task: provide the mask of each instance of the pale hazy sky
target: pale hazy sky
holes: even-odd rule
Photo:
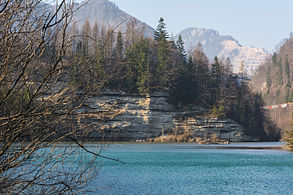
[[[163,17],[167,25],[167,29],[170,35],[175,35],[182,30],[189,27],[196,27],[212,29],[219,31],[221,35],[231,35],[243,45],[248,46],[261,47],[271,52],[278,43],[283,39],[288,37],[293,30],[293,0],[111,0],[121,9],[146,23],[154,28],[157,26],[159,18]]]

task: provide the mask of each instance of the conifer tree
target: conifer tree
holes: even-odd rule
[[[184,43],[181,35],[179,35],[178,40],[176,42],[176,46],[180,56],[180,60],[184,61],[183,62],[183,64],[185,64],[186,52],[185,48],[184,47]]]
[[[181,35],[179,35],[177,42],[176,40],[176,45],[178,50],[181,56],[182,55],[184,58],[186,55],[186,51],[184,47],[184,42]]]
[[[198,91],[198,87],[197,82],[195,76],[195,72],[194,65],[192,61],[192,58],[190,57],[188,62],[182,66],[178,67],[174,80],[172,80],[171,93],[172,98],[171,102],[173,102],[176,106],[180,107],[183,106],[192,105],[197,101],[199,96]]]
[[[95,67],[95,79],[94,79],[96,83],[94,83],[94,86],[98,86],[100,82],[101,83],[106,80],[106,74],[104,66],[105,66],[105,62],[104,51],[102,43],[103,42],[99,39],[98,41],[96,54],[95,56],[96,60]]]
[[[108,63],[107,64],[107,69],[112,73],[109,76],[107,83],[109,87],[115,89],[120,90],[124,87],[123,84],[124,77],[126,76],[126,69],[123,49],[124,51],[124,45],[122,33],[119,31],[116,38],[116,42],[115,44],[113,43],[113,48],[109,48],[112,44],[108,45],[109,49],[107,51],[107,59]],[[110,42],[115,40],[114,39],[114,37],[110,35],[111,36],[109,40]],[[110,40],[111,38],[114,40]]]
[[[290,73],[290,69],[289,65],[288,56],[286,56],[285,67],[284,66],[285,70],[284,69],[286,76],[287,79],[286,84],[287,89],[288,88],[291,88],[291,84]]]
[[[198,87],[198,92],[203,100],[208,100],[210,95],[208,91],[208,87],[209,79],[210,78],[208,65],[209,63],[208,59],[205,54],[204,55],[203,49],[200,43],[198,43],[198,44],[194,52],[193,51],[192,60],[194,65],[193,66],[195,70],[194,73],[195,73],[195,77],[197,81]]]
[[[211,99],[214,105],[215,104],[217,103],[216,100],[221,97],[218,96],[220,96],[221,74],[221,70],[219,61],[217,57],[218,56],[215,56],[214,61],[211,66],[211,84],[210,88],[211,92]]]
[[[167,40],[169,37],[169,36],[166,29],[166,23],[165,25],[164,20],[162,17],[159,19],[159,23],[154,34],[154,38],[156,42],[162,41],[167,42]]]
[[[149,87],[150,77],[149,79],[150,53],[149,42],[146,38],[141,38],[138,42],[134,43],[133,47],[127,49],[126,56],[126,62],[128,67],[127,80],[127,87],[129,91],[137,91],[141,94],[144,94],[149,92]]]
[[[274,67],[275,66],[277,65],[277,54],[275,52],[272,57],[272,61]]]
[[[138,57],[136,66],[137,72],[137,80],[136,84],[137,88],[140,93],[140,94],[144,94],[149,93],[149,73],[150,55],[150,51],[149,44],[147,39],[142,39],[137,43]]]
[[[215,56],[214,59],[214,61],[211,66],[211,76],[214,82],[215,87],[216,86],[219,86],[220,82],[221,73],[220,70],[221,72],[220,68],[220,64],[217,56]]]
[[[121,31],[119,31],[117,37],[115,51],[116,49],[116,57],[118,58],[117,60],[121,62],[123,55],[123,40]]]
[[[155,78],[156,80],[156,85],[159,86],[164,87],[166,84],[170,68],[170,59],[169,52],[170,54],[168,42],[167,38],[168,39],[169,38],[168,34],[166,30],[166,26],[163,18],[160,18],[159,23],[156,30],[154,34],[154,38],[156,42],[157,56],[157,62]]]

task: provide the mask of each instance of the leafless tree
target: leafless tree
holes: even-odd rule
[[[0,7],[0,193],[31,193],[44,194],[77,193],[83,191],[87,185],[90,178],[94,176],[95,168],[92,164],[96,162],[98,157],[105,158],[102,154],[103,146],[92,151],[82,144],[80,137],[86,137],[87,131],[76,130],[70,118],[74,118],[78,114],[77,110],[83,106],[88,90],[78,90],[70,86],[69,65],[66,59],[67,50],[72,44],[72,40],[67,37],[67,30],[75,9],[72,1],[63,0],[56,6],[56,10],[45,4],[40,0],[0,0]],[[108,116],[102,112],[101,120]],[[65,145],[65,140],[71,143]]]
[[[126,45],[127,47],[131,47],[132,45],[142,37],[143,37],[144,33],[145,27],[142,27],[141,30],[138,26],[138,21],[135,19],[130,19],[127,24],[127,28],[125,33],[126,37]]]

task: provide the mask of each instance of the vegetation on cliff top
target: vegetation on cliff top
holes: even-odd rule
[[[105,87],[134,94],[147,94],[157,90],[161,90],[168,91],[171,95],[169,101],[177,107],[200,105],[211,109],[213,117],[229,117],[244,126],[247,134],[251,135],[267,137],[268,136],[278,138],[279,136],[278,131],[268,117],[263,108],[264,104],[260,95],[250,91],[249,80],[244,73],[244,68],[241,74],[237,75],[233,73],[231,69],[232,65],[229,59],[217,59],[217,55],[211,64],[203,51],[201,44],[198,44],[196,50],[187,55],[181,36],[175,41],[169,38],[164,19],[161,17],[153,38],[144,38],[143,29],[137,28],[135,20],[129,21],[127,25],[126,33],[113,33],[113,28],[105,29],[104,25],[95,23],[92,28],[87,20],[81,31],[82,38],[76,39],[72,47],[71,54],[72,58],[82,63],[77,64],[73,62],[71,78],[75,87],[82,89],[98,85],[101,80],[105,80]],[[77,27],[73,24],[71,30],[71,34],[74,38],[79,34]],[[82,79],[89,76],[90,83],[84,83]],[[88,37],[96,37],[93,39]]]

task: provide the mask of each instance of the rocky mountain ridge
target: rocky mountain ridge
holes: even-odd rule
[[[216,56],[219,58],[225,58],[229,57],[233,66],[233,71],[238,74],[241,70],[241,64],[244,63],[246,72],[248,76],[252,76],[255,72],[259,66],[265,59],[269,55],[264,49],[260,48],[256,48],[243,46],[235,39],[229,35],[223,36],[217,31],[211,29],[195,28],[189,28],[182,31],[175,36],[175,40],[181,35],[185,44],[186,49],[190,52],[194,50],[199,42],[202,46],[204,51],[208,58],[211,60]]]

